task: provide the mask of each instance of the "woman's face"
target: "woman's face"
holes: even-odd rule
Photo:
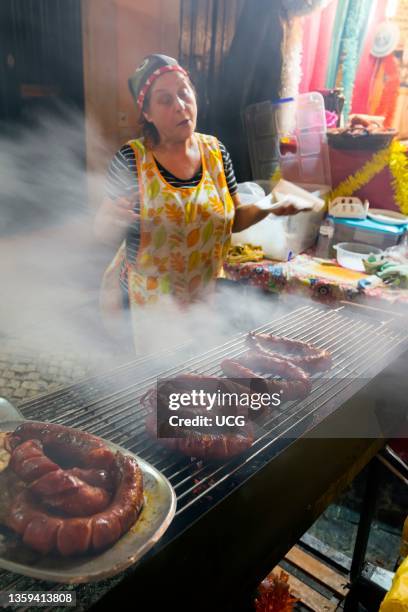
[[[195,94],[189,82],[188,78],[179,72],[169,72],[160,76],[154,83],[151,88],[149,105],[147,110],[144,114],[145,118],[155,126],[159,133],[161,141],[174,142],[182,142],[191,137],[196,127],[197,113],[197,108]]]

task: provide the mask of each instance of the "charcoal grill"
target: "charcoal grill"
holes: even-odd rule
[[[163,605],[179,610],[245,610],[257,584],[301,536],[323,510],[384,445],[387,427],[396,427],[403,416],[400,403],[394,401],[396,387],[400,398],[408,394],[408,378],[405,373],[408,353],[408,326],[391,314],[380,312],[374,318],[367,309],[341,305],[331,309],[309,303],[292,310],[257,329],[313,343],[331,352],[335,363],[329,374],[313,376],[313,391],[305,400],[290,402],[280,411],[266,418],[252,447],[246,453],[223,464],[196,461],[171,454],[149,439],[144,430],[145,413],[138,400],[155,382],[157,376],[193,371],[207,375],[220,375],[219,363],[225,357],[235,357],[245,350],[245,334],[238,334],[226,342],[201,354],[180,359],[176,366],[161,373],[161,359],[139,359],[102,376],[93,378],[25,403],[20,407],[25,417],[78,427],[122,445],[156,466],[170,480],[177,494],[177,509],[175,519],[163,538],[142,561],[119,576],[95,585],[81,585],[76,588],[79,609],[114,607],[120,590],[142,611]],[[57,590],[63,587],[1,572],[0,590]],[[364,433],[374,414],[374,427],[369,436]],[[387,412],[387,420],[382,421],[382,409]]]

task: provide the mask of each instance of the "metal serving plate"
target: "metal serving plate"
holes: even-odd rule
[[[150,464],[127,450],[106,440],[107,446],[115,451],[119,451],[136,459],[143,473],[144,489],[144,506],[136,522],[126,534],[110,548],[99,554],[65,558],[55,555],[41,555],[22,544],[21,539],[5,528],[0,530],[0,568],[20,574],[44,580],[63,583],[79,583],[102,580],[117,574],[136,562],[156,543],[165,532],[173,519],[176,507],[176,495],[168,480]],[[14,408],[14,420],[5,420],[4,406],[0,405],[0,413],[3,420],[0,423],[0,432],[12,431],[24,421]]]

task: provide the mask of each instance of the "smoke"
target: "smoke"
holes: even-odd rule
[[[58,106],[52,114],[43,115],[25,125],[10,128],[0,136],[0,275],[1,281],[0,326],[3,348],[7,339],[18,340],[35,355],[39,351],[50,354],[74,348],[77,352],[98,353],[102,337],[97,320],[97,302],[100,279],[103,269],[113,254],[96,243],[92,230],[93,213],[88,202],[88,188],[91,180],[93,190],[102,193],[104,186],[104,173],[87,175],[85,164],[85,128],[83,114],[65,106]],[[86,127],[93,131],[92,137],[101,147],[105,146],[95,125]]]
[[[29,125],[11,130],[0,137],[0,274],[1,278],[0,331],[4,346],[8,339],[21,341],[36,360],[36,354],[51,355],[69,353],[98,359],[104,350],[112,356],[111,365],[134,357],[135,353],[130,320],[126,320],[118,336],[112,337],[103,324],[99,309],[99,290],[103,272],[115,253],[114,246],[110,249],[98,243],[93,234],[93,211],[87,199],[87,189],[91,183],[93,192],[104,193],[105,173],[87,175],[85,163],[85,129],[83,117],[79,112],[61,106],[51,115],[44,115]],[[250,300],[244,299],[243,292],[224,288],[206,302],[182,310],[171,300],[161,302],[158,308],[148,307],[134,320],[137,354],[151,354],[163,349],[195,344],[196,351],[225,342],[239,329],[247,328],[259,309],[267,311],[267,306],[258,305],[253,295]],[[87,125],[88,134],[101,150],[107,147],[96,127]],[[171,355],[167,366],[173,365]]]
[[[57,105],[52,115],[41,115],[27,125],[11,128],[0,138],[0,188],[1,206],[0,233],[21,232],[44,223],[58,223],[86,208],[85,143],[85,129],[83,117],[80,113],[66,106]]]
[[[159,304],[153,305],[139,312],[133,319],[133,327],[136,346],[140,352],[154,353],[165,348],[172,347],[176,348],[191,345],[200,353],[230,341],[233,336],[241,332],[248,331],[276,317],[281,312],[283,307],[276,304],[271,312],[271,296],[263,296],[257,289],[244,288],[234,283],[226,283],[218,286],[214,292],[208,294],[207,299],[193,304],[186,308],[182,308],[172,299],[167,297],[162,299]]]

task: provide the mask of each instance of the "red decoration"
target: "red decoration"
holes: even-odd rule
[[[372,158],[374,152],[367,150],[335,149],[329,146],[329,155],[333,190],[349,176],[353,174]],[[373,179],[354,194],[363,200],[368,198],[371,208],[383,208],[400,212],[399,208],[395,200],[394,191],[392,185],[392,175],[388,166],[373,177]]]
[[[279,576],[273,573],[269,574],[265,580],[259,585],[258,592],[258,596],[255,600],[255,608],[256,612],[290,612],[294,609],[294,605],[298,600],[289,593],[288,576],[285,572],[281,571]]]
[[[398,99],[400,83],[399,67],[398,62],[394,55],[390,54],[379,61],[376,70],[371,88],[369,107],[369,111],[371,115],[385,116],[384,127],[388,128],[391,127]]]

